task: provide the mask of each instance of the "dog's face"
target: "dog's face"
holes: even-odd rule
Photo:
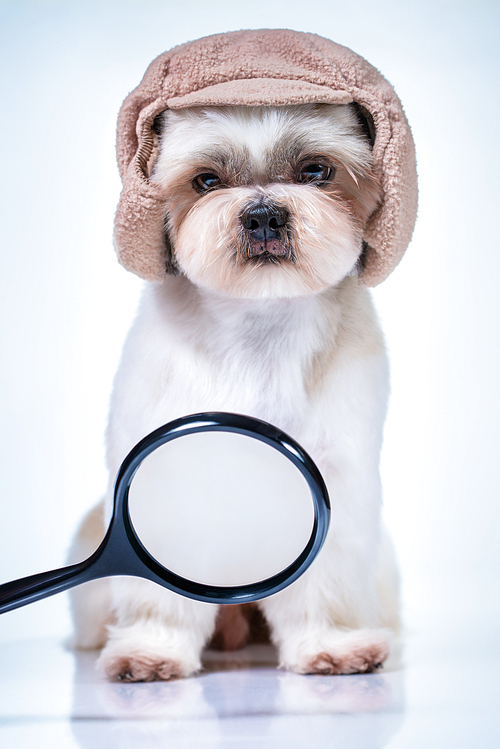
[[[367,220],[376,208],[380,198],[380,187],[371,170],[371,148],[353,109],[347,105],[299,105],[284,107],[227,107],[195,108],[164,112],[161,126],[160,151],[151,179],[163,184],[167,197],[166,228],[176,265],[193,283],[235,297],[254,298],[291,297],[318,292],[339,282],[356,268],[362,249],[362,233]]]

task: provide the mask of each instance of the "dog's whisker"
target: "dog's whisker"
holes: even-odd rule
[[[354,172],[346,162],[340,161],[343,167],[347,172],[356,185],[356,187],[359,187],[359,181],[355,173]]]

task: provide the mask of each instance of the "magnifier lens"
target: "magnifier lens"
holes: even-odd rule
[[[252,584],[278,574],[295,561],[305,548],[311,536],[315,514],[310,488],[302,473],[289,458],[262,441],[238,433],[210,431],[184,435],[158,447],[145,457],[134,476],[129,491],[129,515],[137,536],[152,557],[165,568],[186,579],[210,586],[235,586]]]

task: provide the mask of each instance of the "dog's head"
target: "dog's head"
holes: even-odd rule
[[[125,99],[118,118],[117,153],[123,187],[115,219],[114,242],[120,263],[144,279],[161,282],[167,273],[175,271],[175,263],[195,281],[249,296],[304,293],[335,281],[354,269],[358,257],[359,284],[376,286],[395,268],[410,241],[417,210],[415,153],[411,132],[398,97],[383,76],[365,60],[347,48],[312,34],[276,29],[229,32],[192,41],[161,54],[149,66],[140,84]],[[356,122],[356,113],[363,115],[370,136],[366,139]],[[162,137],[162,167],[158,162],[158,124]],[[168,234],[163,225],[168,214]]]
[[[166,202],[166,230],[173,264],[195,284],[238,297],[289,297],[317,292],[338,282],[355,270],[363,248],[363,231],[380,198],[380,187],[373,173],[371,145],[351,105],[309,105],[284,107],[199,107],[165,112],[159,125],[160,149],[151,179],[162,186]]]

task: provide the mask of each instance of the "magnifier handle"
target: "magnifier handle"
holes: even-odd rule
[[[74,565],[46,572],[33,575],[0,585],[0,614],[7,611],[17,608],[65,590],[83,582],[81,575],[83,564],[79,563]]]

